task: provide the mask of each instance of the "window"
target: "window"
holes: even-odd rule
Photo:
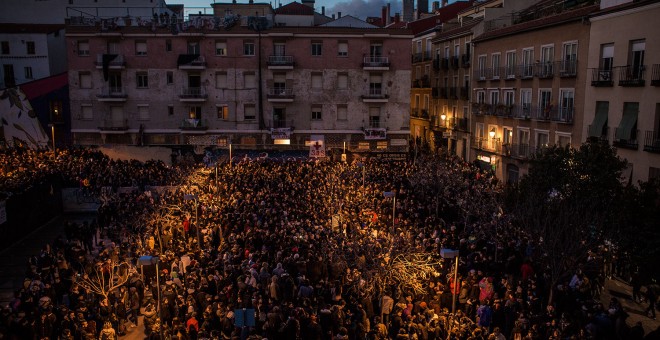
[[[431,70],[431,66],[432,65],[429,64],[425,65],[424,70],[424,77],[426,77],[428,79],[430,76]]]
[[[539,74],[540,77],[552,77],[554,73],[553,67],[554,55],[554,46],[542,46],[541,49],[541,56]]]
[[[247,120],[255,120],[256,118],[256,110],[254,105],[252,104],[246,104],[244,107],[244,119]]]
[[[33,55],[36,53],[35,42],[33,41],[26,41],[26,53],[29,55]]]
[[[285,43],[274,43],[273,50],[273,55],[276,56],[285,56],[286,54],[286,47]]]
[[[337,85],[337,89],[341,89],[343,90],[348,89],[348,74],[346,73],[338,73]]]
[[[166,84],[168,85],[172,85],[174,83],[173,76],[173,72],[171,71],[167,71],[166,76]]]
[[[549,119],[552,110],[554,109],[552,105],[552,93],[550,89],[539,89],[539,118],[545,119]]]
[[[202,111],[202,110],[201,106],[190,106],[188,112],[188,118],[190,119],[194,119],[198,120],[201,119]]]
[[[490,104],[493,106],[499,104],[499,91],[497,90],[493,90],[489,92],[490,96]]]
[[[80,40],[77,42],[78,54],[80,56],[89,56],[90,54],[89,48],[89,44],[88,40]]]
[[[564,133],[556,132],[556,144],[561,147],[570,146],[571,144],[571,134],[569,133]]]
[[[574,110],[574,89],[560,89],[560,101],[561,99],[560,105],[559,120],[563,122],[571,122],[573,118]]]
[[[33,76],[32,67],[24,67],[25,79],[33,79]]]
[[[630,43],[631,47],[629,64],[632,68],[631,70],[633,79],[642,79],[642,73],[644,70],[645,40],[635,40]]]
[[[92,105],[82,105],[81,108],[81,119],[84,120],[92,120],[93,118],[93,109]]]
[[[503,144],[511,144],[513,141],[513,131],[511,127],[503,127],[502,140]]]
[[[485,80],[486,76],[486,55],[480,55],[478,58],[478,74],[479,80]]]
[[[323,87],[322,77],[322,73],[312,73],[311,76],[311,87],[314,89],[322,89]]]
[[[245,73],[244,76],[245,88],[255,88],[256,86],[256,81],[255,74],[253,73]]]
[[[138,112],[138,120],[145,121],[145,120],[149,120],[149,106],[145,104],[146,105],[139,105],[137,106]]]
[[[1,48],[1,52],[3,55],[7,55],[11,53],[10,52],[9,41],[3,41],[1,42],[0,43]]]
[[[532,93],[532,89],[521,89],[520,94],[520,103],[522,110],[522,117],[530,118],[531,113]]]
[[[81,89],[88,89],[92,88],[92,77],[90,72],[80,72],[79,75],[79,85]]]
[[[112,40],[107,42],[107,54],[120,54],[120,43],[117,41]]]
[[[227,88],[227,73],[225,72],[217,72],[215,76],[216,80],[216,88],[220,89]]]
[[[339,41],[338,44],[338,56],[343,57],[347,57],[348,55],[348,43],[345,41]]]
[[[136,40],[135,45],[135,52],[136,56],[146,56],[147,54],[147,42],[144,40]]]
[[[347,120],[347,106],[345,105],[337,105],[337,120],[341,120],[343,121]]]
[[[190,54],[200,54],[200,43],[197,41],[189,41],[187,47],[187,53]]]
[[[419,54],[422,53],[422,41],[420,40],[416,42],[416,50],[415,52]]]
[[[141,89],[148,88],[148,76],[147,72],[137,72],[136,75],[137,88],[143,88]]]
[[[50,110],[50,120],[53,122],[63,122],[63,120],[62,109],[63,105],[61,100],[53,100],[49,102]]]
[[[481,104],[485,103],[485,91],[481,90],[476,91],[477,103]]]
[[[174,114],[174,107],[172,105],[168,105],[168,114],[169,116],[173,116]]]
[[[476,137],[480,139],[484,139],[485,137],[484,123],[479,122],[475,124]]]
[[[549,135],[548,131],[542,130],[536,130],[536,139],[535,137],[536,143],[536,147],[539,148],[547,148],[549,145]]]
[[[529,131],[528,129],[519,128],[518,131],[518,140],[521,145],[529,145],[529,140],[530,136]]]
[[[226,56],[227,54],[227,45],[226,41],[216,41],[215,44],[215,55],[218,56]]]
[[[311,111],[311,119],[314,120],[322,120],[322,107],[319,105],[313,105]]]
[[[491,55],[492,63],[492,79],[499,79],[500,77],[500,72],[499,74],[500,68],[500,57],[502,56],[498,53]]]
[[[615,132],[615,139],[619,141],[623,141],[625,143],[636,144],[637,136],[637,126],[639,111],[639,102],[624,102],[623,110],[623,114],[618,126],[616,127]]]
[[[534,50],[529,48],[523,50],[522,71],[522,77],[527,78],[533,77],[534,73],[533,71],[534,59]]]
[[[510,79],[515,78],[516,58],[516,52],[514,51],[510,51],[506,52],[506,75],[505,75],[507,79]]]
[[[514,105],[515,101],[515,92],[512,90],[507,90],[505,91],[504,92],[504,104],[509,107],[511,107]]]
[[[224,120],[228,120],[229,108],[228,106],[224,104],[221,104],[216,106],[217,115],[217,119]]]
[[[312,41],[311,48],[311,55],[314,56],[322,56],[322,42],[316,41]]]
[[[577,42],[568,42],[563,44],[562,49],[562,75],[576,75],[577,71]]]
[[[604,44],[602,45],[601,46],[601,55],[599,67],[601,71],[611,71],[613,66],[614,45],[612,44]]]
[[[246,56],[254,56],[255,54],[255,45],[253,41],[251,40],[247,41],[244,41],[243,46],[243,55]]]
[[[379,107],[370,107],[369,110],[369,127],[374,128],[380,128],[380,112],[381,108]]]
[[[370,45],[370,56],[373,57],[381,57],[382,55],[383,47],[382,43],[378,42],[372,42]]]
[[[169,39],[168,38],[165,42],[165,51],[167,52],[171,52],[172,50],[172,41]]]
[[[459,57],[460,55],[460,45],[456,44],[454,47],[454,57]],[[430,52],[430,47],[429,50]]]
[[[370,74],[369,87],[369,94],[378,96],[383,94],[382,91],[382,75],[378,74]]]

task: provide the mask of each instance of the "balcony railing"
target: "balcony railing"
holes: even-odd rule
[[[577,60],[569,59],[567,60],[563,60],[558,62],[559,71],[560,77],[576,77],[577,75]]]
[[[442,58],[440,63],[440,67],[444,70],[448,70],[449,68],[449,58]]]
[[[268,63],[267,61],[268,66],[294,66],[295,64],[294,58],[293,56],[285,55],[272,55],[268,57]]]
[[[95,64],[97,68],[101,68],[105,66],[104,64],[107,63],[107,67],[112,69],[113,68],[124,68],[126,63],[124,58],[122,54],[98,54],[96,59]]]
[[[272,128],[292,128],[294,125],[294,121],[291,119],[292,120],[280,119],[273,119],[272,122]]]
[[[426,109],[421,109],[415,108],[411,110],[411,117],[415,118],[428,119],[430,118],[429,113],[430,112]]]
[[[517,75],[518,75],[517,71],[518,71],[517,67],[514,65],[508,65],[504,67],[503,74],[504,78],[508,80],[511,79],[516,79]]]
[[[424,60],[427,61],[432,60],[432,52],[430,51],[425,51],[424,54]]]
[[[625,66],[619,67],[619,86],[629,87],[644,86],[645,84],[645,65],[637,65],[631,66]]]
[[[208,95],[203,87],[187,87],[182,89],[181,94],[178,96],[182,99],[205,99],[209,96]]]
[[[652,67],[651,85],[654,86],[660,86],[660,64],[654,64]]]
[[[439,58],[435,58],[432,63],[433,65],[433,69],[436,71],[440,70],[440,60]]]
[[[415,79],[413,82],[413,88],[429,88],[430,86],[430,81],[428,77],[426,76],[423,77],[418,79]]]
[[[123,86],[108,86],[110,87],[105,87],[101,89],[101,92],[97,94],[97,98],[102,99],[125,99],[127,98],[127,94],[124,89]]]
[[[206,119],[192,118],[187,118],[189,119],[184,119],[181,121],[180,128],[182,130],[187,130],[191,131],[200,130],[207,130],[208,128],[208,122]]]
[[[609,87],[613,86],[613,77],[614,73],[612,68],[608,69],[595,68],[591,70],[592,75],[591,86],[600,87]]]
[[[389,67],[390,63],[388,57],[376,56],[368,56],[363,58],[363,67]]]
[[[195,54],[182,54],[178,56],[177,64],[180,69],[204,69],[206,66],[206,62],[204,56],[200,56]]]
[[[446,87],[440,87],[439,89],[438,98],[441,99],[448,99],[448,91]]]
[[[458,88],[456,87],[449,87],[448,99],[458,99]]]
[[[514,105],[499,104],[494,106],[491,110],[491,114],[496,116],[507,117],[513,117],[514,113],[515,107]]]
[[[454,118],[453,121],[453,129],[459,131],[469,132],[469,119],[467,118]]]
[[[644,146],[644,151],[658,153],[660,153],[660,132],[656,131],[647,130],[645,133]]]
[[[511,144],[504,144],[504,154],[514,158],[518,158],[525,159],[531,157],[534,153],[534,147],[529,144],[520,144],[515,143]]]
[[[555,71],[555,66],[553,62],[549,61],[550,62],[542,62],[536,63],[536,76],[539,78],[543,79],[550,78],[554,77]]]
[[[600,134],[596,136],[591,136],[589,137],[595,138],[603,142],[608,143],[609,141],[609,127],[605,126],[604,126],[602,130],[602,131],[596,133]],[[592,125],[589,125],[588,128],[588,135],[592,130]]]
[[[632,130],[628,139],[622,139],[615,137],[617,136],[620,129],[621,128],[616,128],[615,131],[613,142],[613,146],[628,149],[637,150],[638,148],[638,141],[637,137],[639,134],[639,130]]]
[[[493,80],[497,80],[501,79],[503,73],[501,67],[497,67],[490,69],[489,79]]]
[[[470,98],[470,92],[471,92],[469,87],[462,87],[460,88],[459,89],[459,99],[464,100],[469,100]]]
[[[538,120],[541,121],[550,121],[553,114],[555,114],[556,109],[552,106],[547,106],[545,107],[533,107],[532,110],[532,119]]]
[[[106,131],[124,131],[128,129],[128,120],[126,119],[104,119],[102,122],[102,126],[99,126],[99,130]]]
[[[449,61],[450,67],[454,69],[458,69],[459,67],[459,57],[457,56],[452,56],[454,57],[450,57]]]
[[[439,87],[432,87],[432,98],[437,99],[441,98],[440,97],[441,88]]]
[[[533,64],[522,64],[524,65],[519,65],[519,69],[518,73],[521,78],[524,79],[530,79],[534,77],[535,73],[535,65]]]
[[[269,88],[268,90],[267,97],[270,98],[293,98],[294,96],[293,89],[289,88],[284,88],[277,87],[273,88]]]
[[[469,68],[471,63],[471,56],[468,54],[465,54],[461,55],[461,66],[464,68]]]
[[[497,153],[501,153],[502,147],[501,141],[498,139],[491,139],[483,137],[473,137],[472,142],[472,146],[474,149],[487,151]]]
[[[522,104],[524,105],[514,107],[513,112],[513,118],[524,119],[531,119],[533,111],[533,107],[529,104]]]
[[[365,99],[385,99],[390,98],[382,88],[370,88],[368,92],[362,96],[364,100]]]
[[[419,52],[421,53],[414,53],[412,56],[412,63],[422,62],[423,60],[423,53]]]

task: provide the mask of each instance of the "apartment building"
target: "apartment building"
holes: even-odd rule
[[[590,1],[577,1],[569,3],[555,0],[546,0],[510,15],[511,25],[484,24],[485,32],[473,40],[472,91],[471,107],[472,123],[471,158],[483,167],[493,169],[498,179],[514,182],[527,171],[529,157],[539,150],[553,144],[562,145],[578,145],[582,140],[582,127],[587,69],[585,64],[589,50],[589,39],[590,29],[588,15],[599,8]]]
[[[405,29],[377,28],[371,25],[356,27],[328,24],[300,27],[282,22],[271,7],[255,17],[230,15],[225,6],[214,18],[200,18],[193,22],[177,23],[176,27],[147,24],[118,27],[104,31],[95,26],[70,24],[67,28],[71,101],[73,138],[76,144],[213,145],[253,148],[302,148],[313,138],[322,137],[328,147],[344,147],[360,152],[381,151],[406,151],[409,135],[411,33]],[[290,16],[310,14],[301,10],[287,11],[284,6],[276,10]],[[296,23],[305,22],[305,18],[295,18]]]
[[[660,13],[660,3],[656,1],[604,1],[600,2],[600,9],[589,18],[591,29],[589,38],[587,67],[589,72],[585,92],[582,140],[589,138],[597,138],[615,146],[619,156],[628,160],[630,166],[626,174],[634,183],[660,177],[660,88],[660,37],[657,33],[658,26],[656,21]]]

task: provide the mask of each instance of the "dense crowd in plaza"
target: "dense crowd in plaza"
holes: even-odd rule
[[[550,287],[544,255],[528,232],[516,227],[501,206],[502,184],[470,164],[449,156],[419,156],[414,162],[365,160],[347,163],[322,160],[243,160],[209,169],[195,167],[111,160],[99,152],[81,148],[57,151],[2,150],[2,192],[17,192],[48,174],[95,191],[110,187],[110,196],[91,223],[65,225],[65,234],[30,259],[23,287],[17,290],[13,301],[0,314],[0,333],[9,339],[115,339],[143,321],[146,337],[172,339],[621,339],[644,339],[642,325],[626,326],[626,314],[616,297],[604,306],[599,297],[605,277],[620,273],[622,266],[611,261],[613,248],[605,245],[591,250],[589,260],[554,287]],[[96,269],[129,276],[125,283],[105,296],[84,288],[83,279],[93,277]],[[389,270],[422,253],[420,272]],[[441,259],[441,249],[459,250],[458,282],[454,283],[453,259]],[[158,269],[138,266],[139,257],[158,256]],[[119,194],[117,188],[127,185],[139,189]],[[254,326],[237,326],[237,318],[250,325],[254,310]],[[649,340],[659,335],[657,331],[645,335]]]

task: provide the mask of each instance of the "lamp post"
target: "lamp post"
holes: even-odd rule
[[[47,125],[50,127],[51,127],[52,143],[53,153],[55,150],[55,124],[51,123]]]
[[[161,291],[159,281],[159,257],[149,256],[140,256],[137,262],[141,267],[143,273],[143,266],[148,265],[154,265],[155,263],[156,269],[157,293],[157,302],[158,316],[161,322],[159,329],[159,338],[163,340],[162,327],[162,323],[163,321],[161,315]]]
[[[460,288],[458,285],[458,281],[457,277],[458,273],[459,251],[446,248],[442,248],[440,252],[441,257],[444,259],[448,259],[455,258],[454,273],[454,287],[452,293],[453,298],[452,299],[452,314],[455,314],[456,304],[456,288],[458,287],[460,293]]]
[[[198,220],[198,199],[196,195],[190,194],[186,194],[188,195],[184,195],[184,200],[193,200],[195,204],[195,225],[197,236],[198,246],[201,251],[202,246],[200,235],[200,224]]]

